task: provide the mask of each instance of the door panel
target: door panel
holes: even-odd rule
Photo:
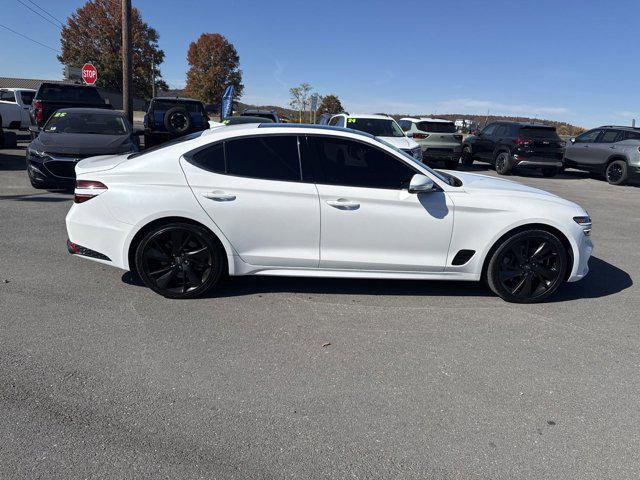
[[[181,164],[189,184],[197,200],[208,215],[220,229],[242,259],[252,265],[282,267],[317,267],[319,260],[320,214],[317,190],[315,184],[281,180],[291,174],[290,168],[293,163],[294,148],[299,173],[299,160],[297,156],[297,137],[273,136],[258,137],[269,139],[248,148],[229,147],[232,142],[250,142],[256,138],[237,139],[225,143],[225,157],[220,157],[222,148],[211,147],[181,160]],[[278,175],[280,179],[251,178],[239,175],[240,170],[244,176],[254,171],[256,175]],[[284,138],[293,139],[291,143],[287,143],[288,152],[279,152],[284,148],[280,141]],[[280,164],[281,157],[288,155],[293,160],[289,163]],[[234,151],[236,158],[230,158]],[[226,174],[235,171],[236,175]]]
[[[453,224],[453,206],[444,192],[410,194],[405,190],[395,190],[327,185],[317,185],[320,198],[321,220],[321,249],[320,268],[369,270],[442,272],[446,264],[448,250]],[[341,208],[335,204],[350,204],[345,208]]]

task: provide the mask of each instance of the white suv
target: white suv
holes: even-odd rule
[[[15,129],[28,129],[31,123],[29,113],[29,108],[36,92],[35,90],[14,88],[2,88],[0,91],[0,117],[1,127]]]
[[[343,113],[334,116],[329,120],[328,125],[333,126],[347,128],[365,132],[374,136],[409,154],[417,160],[422,161],[422,151],[419,144],[415,141],[407,137],[398,124],[393,118],[383,115],[361,114],[349,114]]]
[[[402,118],[398,123],[407,136],[412,138],[419,144],[422,149],[422,153],[424,161],[443,161],[447,169],[457,169],[461,153],[462,135],[458,132],[454,123],[448,120],[432,118]]]

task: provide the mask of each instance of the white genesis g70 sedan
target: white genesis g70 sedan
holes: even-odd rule
[[[583,208],[556,195],[505,180],[470,173],[434,171],[395,147],[368,134],[341,128],[283,124],[257,124],[226,127],[197,133],[141,153],[87,158],[78,163],[74,204],[66,217],[70,253],[137,273],[147,287],[168,298],[198,297],[214,287],[223,275],[257,275],[485,281],[492,291],[507,301],[529,303],[541,301],[553,294],[564,281],[578,281],[587,274],[592,245],[590,240],[591,220]]]

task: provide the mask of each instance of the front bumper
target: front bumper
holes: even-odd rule
[[[590,237],[581,233],[582,236],[577,245],[577,251],[574,252],[574,262],[571,274],[567,280],[569,282],[579,281],[587,275],[589,271],[588,262],[594,247]]]
[[[75,184],[75,174],[71,177],[54,175],[52,171],[47,166],[43,160],[32,158],[27,158],[26,162],[28,174],[30,178],[37,182],[46,184],[52,186],[58,186],[64,188],[72,188]]]

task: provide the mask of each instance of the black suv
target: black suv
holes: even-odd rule
[[[209,119],[203,103],[194,99],[170,97],[155,97],[151,101],[147,112],[144,117],[144,130],[145,148],[194,132],[209,129]]]
[[[493,122],[488,125],[480,132],[475,135],[467,137],[462,143],[462,165],[471,166],[475,160],[487,162],[495,166],[496,172],[502,175],[509,174],[515,167],[527,167],[539,169],[545,177],[551,177],[555,175],[562,169],[565,144],[558,135],[554,127],[539,123],[509,122]]]

